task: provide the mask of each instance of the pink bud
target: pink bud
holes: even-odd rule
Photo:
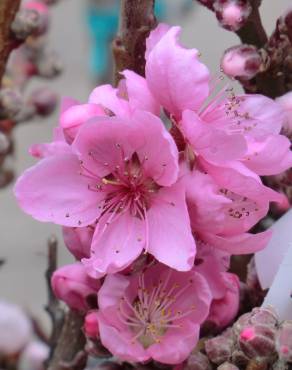
[[[207,356],[200,352],[195,352],[190,355],[185,366],[184,365],[183,370],[211,370],[212,368]]]
[[[236,31],[240,29],[244,25],[250,14],[252,10],[251,5],[250,7],[249,1],[245,0],[215,0],[213,7],[215,11],[218,20],[222,27],[232,31]]]
[[[223,278],[226,285],[226,290],[225,294],[221,299],[213,300],[210,309],[209,318],[208,316],[207,321],[213,322],[218,328],[224,328],[234,319],[238,312],[239,306],[239,281],[238,277],[234,274],[230,273],[222,273]]]
[[[19,306],[9,303],[0,300],[0,358],[6,356],[16,355],[21,352],[30,340],[32,335],[32,329],[31,322]]]
[[[262,59],[256,47],[248,45],[239,45],[226,50],[224,55],[221,61],[221,68],[225,74],[232,78],[236,78],[244,80],[248,80],[253,78],[260,70],[262,63]]]
[[[44,363],[44,361],[48,358],[49,354],[49,347],[45,344],[42,342],[38,341],[34,341],[29,344],[25,349],[21,357],[21,363],[25,369],[34,370],[45,370]]]
[[[85,316],[84,323],[84,331],[86,336],[90,338],[95,339],[99,336],[99,329],[97,317],[97,311],[91,311]]]
[[[39,34],[42,34],[46,32],[48,28],[49,24],[49,13],[48,6],[42,2],[38,1],[30,1],[24,4],[24,9],[34,10],[35,11],[39,14],[40,18],[40,23],[41,27],[39,29]]]
[[[275,351],[275,329],[267,326],[261,325],[255,325],[253,326],[247,327],[241,331],[239,338],[239,344],[242,351],[250,358],[267,358],[271,356]]]
[[[100,288],[100,284],[99,280],[94,279],[90,277],[86,274],[84,266],[80,262],[76,262],[76,263],[69,265],[64,266],[55,271],[52,277],[51,283],[54,292],[57,298],[65,302],[70,308],[75,309],[81,311],[85,311],[91,308],[91,302],[92,306],[96,306],[97,302],[97,292]]]
[[[63,227],[62,232],[63,230],[63,236],[65,244],[71,253],[79,260],[83,258],[89,258],[90,254],[90,248],[94,231],[94,229],[89,227],[75,228]]]
[[[290,321],[284,321],[277,333],[276,336],[276,347],[279,357],[284,360],[288,362],[292,362],[292,322]]]
[[[226,361],[228,361],[232,354],[234,347],[234,343],[232,329],[228,329],[221,335],[210,339],[205,342],[205,349],[209,359],[213,362],[218,365],[223,363]]]

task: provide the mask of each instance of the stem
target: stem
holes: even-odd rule
[[[64,324],[59,338],[51,360],[48,367],[48,370],[63,370],[67,369],[74,370],[82,370],[86,367],[87,357],[83,351],[84,346],[86,341],[82,331],[83,319],[85,318],[80,313],[76,311],[70,310],[66,315]]]
[[[259,48],[263,47],[267,43],[268,39],[267,35],[262,23],[259,11],[259,7],[260,3],[257,1],[251,1],[252,11],[247,21],[243,27],[236,32],[238,36],[243,44],[249,44],[254,45]]]
[[[120,22],[119,33],[113,43],[113,51],[115,62],[115,80],[116,85],[122,77],[119,73],[126,69],[130,69],[143,76],[145,72],[145,59],[146,39],[149,35],[150,31],[156,26],[156,20],[154,14],[154,0],[121,0],[120,11]]]
[[[18,43],[12,35],[10,28],[12,23],[19,8],[21,0],[1,0],[0,3],[0,82],[3,76],[8,58],[11,51],[16,47]]]

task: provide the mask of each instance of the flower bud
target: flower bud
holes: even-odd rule
[[[85,335],[89,338],[96,339],[99,335],[99,329],[97,317],[97,311],[91,311],[85,316],[84,323],[84,329]]]
[[[39,88],[34,91],[30,97],[30,103],[35,107],[37,114],[41,115],[42,116],[46,116],[52,113],[57,105],[58,99],[57,95],[51,91],[47,88]]]
[[[97,292],[100,286],[99,280],[93,279],[86,274],[84,266],[79,262],[64,266],[54,272],[51,282],[53,290],[57,298],[63,301],[71,308],[81,311],[85,311],[97,305]]]
[[[6,154],[8,151],[10,147],[10,142],[7,136],[5,135],[1,132],[0,133],[0,155]]]
[[[32,9],[28,9],[24,8],[19,11],[16,16],[11,26],[11,28],[16,38],[20,40],[25,40],[29,36],[40,33],[43,30],[44,26],[42,23],[42,18],[40,14],[36,10]]]
[[[9,303],[0,300],[0,357],[16,355],[20,353],[30,340],[32,335],[32,327],[31,322],[19,306]]]
[[[221,299],[213,300],[210,309],[209,318],[208,316],[207,321],[213,322],[219,328],[224,328],[234,319],[238,312],[239,304],[239,281],[238,277],[234,274],[230,273],[222,273],[222,276],[226,285],[226,290],[225,294]]]
[[[205,345],[205,349],[209,359],[216,364],[219,365],[229,360],[232,354],[233,348],[234,348],[234,344],[232,332],[232,329],[229,329],[221,335],[214,338],[212,338],[206,341]]]
[[[212,367],[209,361],[207,356],[200,352],[196,352],[194,353],[193,353],[189,356],[186,364],[183,368],[183,370],[212,370]]]
[[[280,359],[282,359],[288,362],[292,362],[292,321],[284,321],[280,328],[279,329],[276,335],[276,348]]]
[[[226,362],[224,363],[217,368],[217,370],[239,370],[239,368],[233,364],[228,362]]]
[[[63,227],[62,232],[63,230],[63,236],[65,244],[69,250],[74,256],[76,258],[80,260],[83,258],[89,258],[90,254],[90,248],[94,231],[94,229],[87,227],[77,228]]]
[[[241,332],[239,336],[239,344],[242,351],[250,358],[267,358],[271,356],[275,351],[275,329],[267,326],[261,325],[255,325],[244,328]]]
[[[32,342],[27,346],[22,354],[20,361],[21,365],[21,369],[38,370],[45,370],[44,363],[44,361],[48,358],[49,354],[49,347],[45,344],[43,342],[37,341],[33,341],[35,342]]]
[[[260,72],[262,64],[262,58],[258,51],[256,47],[249,45],[241,45],[230,48],[226,50],[223,57],[221,61],[221,67],[224,73],[228,76],[234,78],[245,80],[249,80],[253,78],[256,74]]]
[[[18,91],[9,88],[5,88],[0,90],[0,118],[8,118],[13,119],[21,110],[23,106],[23,101],[22,97]]]
[[[50,51],[45,51],[36,62],[36,66],[37,72],[38,75],[47,78],[51,78],[56,76],[62,72],[63,67],[60,59],[58,55],[54,52]]]
[[[248,0],[215,0],[213,7],[215,11],[218,20],[221,26],[229,30],[234,31],[238,31],[245,23],[251,13],[252,9],[250,4]]]

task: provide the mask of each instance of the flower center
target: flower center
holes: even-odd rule
[[[137,340],[146,348],[156,343],[160,343],[167,330],[171,328],[181,329],[183,327],[181,319],[191,314],[195,309],[195,304],[186,310],[181,310],[177,308],[179,299],[185,291],[189,288],[193,281],[191,280],[182,287],[178,283],[168,284],[171,274],[170,270],[165,280],[159,280],[158,284],[149,286],[151,288],[145,286],[145,280],[143,274],[139,276],[138,289],[138,295],[131,303],[126,296],[121,298],[119,308],[119,316],[121,321],[129,327],[134,334],[132,340],[133,344]]]

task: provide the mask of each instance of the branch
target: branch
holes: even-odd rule
[[[46,272],[46,276],[48,295],[48,303],[45,309],[49,314],[51,319],[52,325],[52,330],[49,342],[51,347],[51,355],[52,355],[55,347],[56,347],[64,321],[64,312],[58,300],[55,296],[51,286],[51,278],[53,274],[57,267],[57,241],[55,237],[51,237],[48,242],[48,268]]]
[[[85,368],[87,360],[87,356],[83,350],[86,342],[85,337],[82,331],[83,321],[84,317],[79,313],[75,311],[71,310],[67,313],[63,327],[52,357],[47,370],[82,370]]]
[[[249,17],[243,27],[239,29],[236,33],[240,39],[243,44],[248,44],[253,45],[259,48],[264,46],[268,40],[267,35],[262,23],[259,11],[260,1],[254,1],[250,0],[251,8],[252,6],[252,11]]]
[[[115,80],[116,85],[122,77],[119,73],[126,69],[130,69],[141,75],[144,75],[145,69],[145,59],[144,59],[146,44],[146,39],[149,35],[150,31],[156,26],[156,20],[154,14],[154,0],[121,0],[120,21],[119,33],[113,43],[113,53],[115,61]]]
[[[3,76],[8,58],[10,53],[18,44],[17,40],[12,36],[11,29],[11,25],[19,8],[21,0],[1,0],[0,3],[0,82]]]

